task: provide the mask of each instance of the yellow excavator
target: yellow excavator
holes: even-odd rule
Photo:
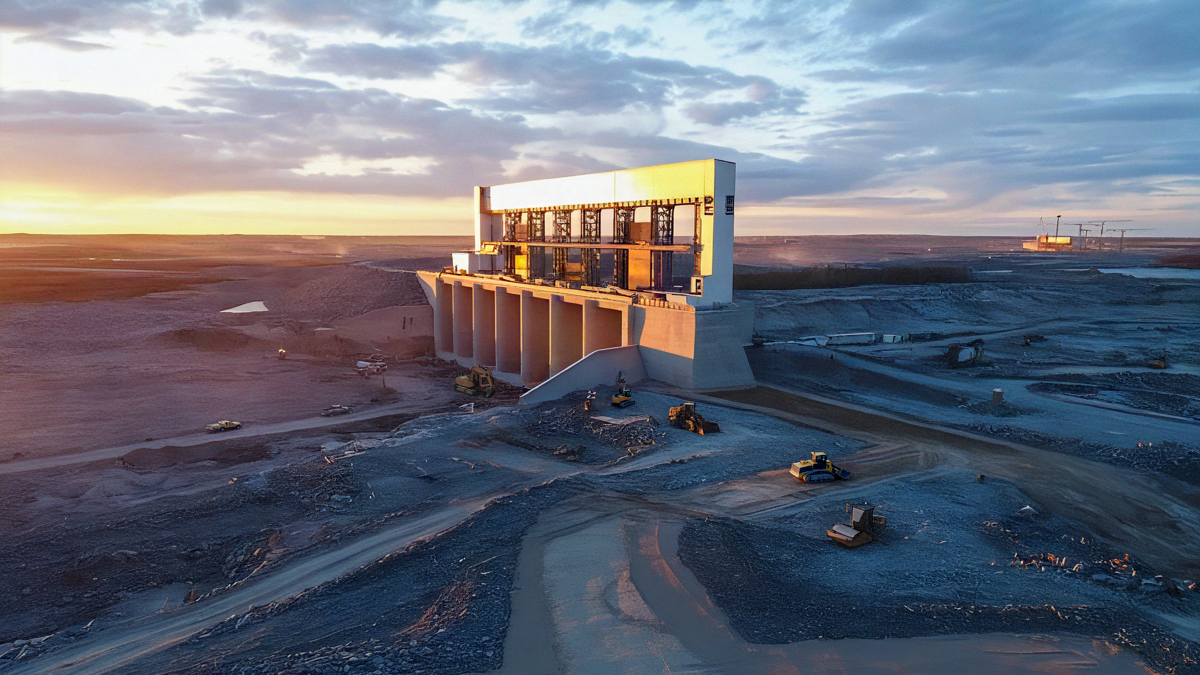
[[[473,396],[482,394],[486,397],[491,397],[496,391],[496,386],[489,367],[476,365],[466,374],[455,377],[455,390]]]
[[[616,384],[617,388],[617,393],[611,399],[611,406],[619,408],[623,408],[631,406],[635,404],[631,390],[627,385],[623,376],[623,372],[619,371]]]

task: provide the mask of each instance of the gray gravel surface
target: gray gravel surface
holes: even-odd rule
[[[433,539],[417,543],[337,581],[284,602],[237,615],[189,640],[181,650],[139,664],[140,672],[227,673],[436,673],[448,675],[491,670],[500,666],[514,572],[522,535],[543,508],[573,491],[570,481],[561,481],[496,500],[463,523]]]
[[[1193,673],[1184,659],[1200,655],[1195,646],[1148,622],[1143,608],[1173,613],[1196,610],[1200,594],[1191,591],[1167,593],[1169,580],[1154,581],[1154,571],[1134,560],[1129,564],[1147,584],[1102,563],[1122,553],[1105,549],[1079,533],[1073,523],[1051,515],[1017,516],[1028,499],[1009,485],[958,471],[938,471],[914,481],[882,481],[864,489],[814,501],[787,515],[754,523],[724,519],[689,520],[680,536],[680,556],[747,641],[771,644],[819,638],[874,638],[993,632],[1066,632],[1134,643],[1159,657],[1158,664]],[[848,522],[844,500],[880,505],[876,513],[887,516],[889,525],[874,542],[852,551],[832,543],[823,532],[836,522]],[[1026,566],[1013,562],[1048,553],[1067,560],[1067,568]]]

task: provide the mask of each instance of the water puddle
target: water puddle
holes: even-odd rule
[[[269,311],[267,307],[263,301],[254,301],[221,311],[221,313],[244,313],[265,312]]]

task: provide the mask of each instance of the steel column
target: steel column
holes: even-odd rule
[[[554,233],[551,241],[562,243],[571,242],[571,210],[555,210],[554,215]],[[569,257],[569,248],[554,248],[553,253],[553,273],[556,278],[563,279],[567,278],[567,264]]]
[[[652,243],[658,245],[673,245],[674,215],[674,205],[656,205],[651,207]],[[652,287],[660,289],[670,288],[673,283],[673,253],[669,251],[653,251],[651,255],[651,281]]]
[[[545,241],[545,213],[530,211],[527,215],[527,241]],[[545,278],[544,248],[530,246],[528,251],[529,278]]]
[[[581,255],[582,285],[589,286],[598,286],[600,282],[600,273],[599,267],[600,253],[598,249],[581,249]],[[584,209],[581,213],[581,242],[590,243],[600,243],[600,230],[601,210]]]
[[[613,243],[631,244],[631,234],[635,211],[634,207],[616,207],[614,211],[613,234]],[[624,249],[614,250],[614,265],[613,284],[620,288],[628,288],[629,251]]]

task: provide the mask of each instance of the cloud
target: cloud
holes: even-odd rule
[[[5,0],[0,6],[0,29],[36,33],[52,31],[65,36],[125,29],[181,35],[192,31],[209,18],[234,19],[314,29],[364,29],[381,36],[416,38],[434,36],[456,22],[433,11],[436,1],[417,0],[181,0],[175,3],[158,0]]]
[[[230,190],[260,190],[460,196],[481,180],[500,182],[505,161],[517,158],[516,146],[557,136],[557,131],[532,129],[518,116],[485,116],[434,100],[407,97],[375,89],[343,89],[318,80],[280,77],[248,71],[218,72],[202,79],[189,108],[155,107],[131,99],[71,92],[9,91],[0,96],[0,142],[5,148],[6,172],[25,181],[95,192],[165,194]],[[410,173],[376,170],[355,175],[303,174],[302,169],[311,162],[332,156],[348,161],[385,159],[417,162],[423,169]]]
[[[25,43],[42,43],[68,51],[83,52],[112,49],[111,46],[99,43],[72,39],[51,31],[24,35],[13,41],[18,44]]]
[[[262,49],[213,56],[225,69],[180,76],[179,102],[170,106],[77,92],[15,91],[0,96],[0,139],[7,175],[99,191],[187,192],[246,189],[443,196],[465,194],[471,185],[716,156],[738,162],[740,196],[750,201],[796,200],[863,207],[887,203],[899,213],[977,208],[1038,191],[1074,203],[1115,195],[1195,195],[1181,181],[1200,174],[1200,17],[1191,0],[1048,0],[1042,3],[962,0],[816,0],[806,3],[777,0],[723,6],[712,2],[551,0],[537,7],[505,2],[456,6],[439,0],[0,0],[0,30],[19,33],[16,43],[36,42],[74,51],[105,49],[112,30],[140,31],[167,45],[181,34],[248,36],[266,46],[274,60],[255,62]],[[455,84],[433,98],[426,92],[448,80]]]
[[[309,52],[304,60],[304,67],[311,71],[353,76],[369,79],[394,79],[429,78],[451,62],[452,57],[445,53],[445,46],[422,45],[391,47],[370,43],[353,43],[329,45]]]
[[[691,119],[714,125],[761,115],[796,113],[806,100],[800,89],[783,87],[765,76],[742,76],[721,68],[691,65],[683,61],[634,56],[605,49],[556,45],[539,47],[473,42],[456,42],[387,47],[369,43],[327,46],[310,52],[303,64],[309,70],[374,79],[428,78],[439,72],[453,72],[462,80],[487,90],[490,95],[469,100],[469,104],[485,109],[530,114],[569,112],[586,115],[611,113],[634,107],[658,110],[682,100],[700,100],[683,110]],[[741,95],[744,100],[708,102],[701,99],[713,95]]]

